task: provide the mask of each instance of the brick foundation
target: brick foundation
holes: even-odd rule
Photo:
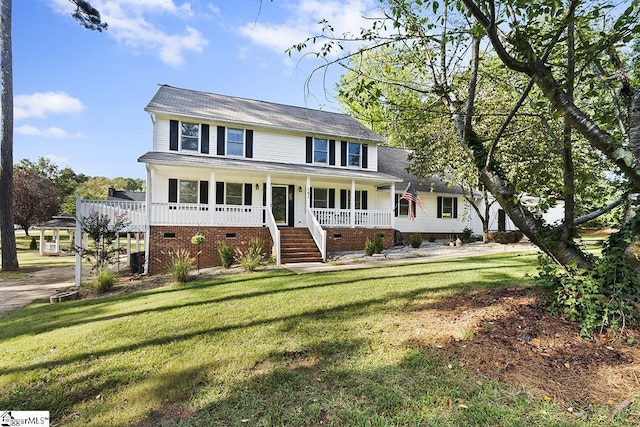
[[[394,236],[395,230],[391,229],[375,229],[353,228],[326,228],[327,236],[327,253],[346,251],[364,251],[367,239],[373,240],[377,234],[383,235],[384,247],[386,249],[394,247]]]
[[[170,252],[186,248],[194,257],[198,251],[198,245],[191,243],[191,239],[198,231],[205,236],[206,242],[201,246],[200,263],[201,268],[217,266],[222,265],[218,251],[218,242],[223,241],[228,244],[243,251],[249,247],[250,240],[255,237],[260,239],[267,257],[271,256],[271,251],[273,244],[269,230],[265,227],[208,227],[186,226],[151,226],[149,240],[149,275],[157,274],[167,270]]]

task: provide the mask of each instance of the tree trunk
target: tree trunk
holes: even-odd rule
[[[575,265],[580,268],[590,268],[592,264],[581,250],[572,244],[561,239],[561,231],[543,227],[528,209],[520,204],[511,191],[499,176],[485,169],[480,174],[481,181],[494,196],[505,212],[513,222],[531,241],[556,262],[564,266]]]
[[[0,76],[2,89],[1,96],[1,123],[0,160],[0,231],[2,266],[2,271],[14,271],[19,269],[15,238],[13,207],[13,92],[12,65],[12,40],[11,36],[12,0],[1,0],[0,11],[0,45],[1,65]]]
[[[564,119],[562,157],[563,161],[563,174],[564,184],[563,195],[565,203],[562,240],[567,242],[574,237],[575,197],[575,191],[574,170],[572,144],[572,130],[571,123],[566,118]],[[567,32],[567,59],[566,82],[566,90],[568,98],[573,102],[574,98],[575,53],[574,46],[574,24],[572,20],[568,25]]]

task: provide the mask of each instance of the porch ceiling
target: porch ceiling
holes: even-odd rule
[[[275,174],[306,176],[341,179],[353,179],[361,181],[367,181],[373,185],[387,184],[391,182],[401,182],[402,179],[392,175],[375,171],[359,169],[347,169],[343,168],[269,162],[253,160],[227,158],[163,152],[148,152],[138,159],[139,162],[153,165],[182,166],[197,167],[211,169],[245,170],[255,172],[261,172]]]

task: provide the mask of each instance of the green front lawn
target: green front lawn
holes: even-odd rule
[[[594,411],[583,421],[563,412],[562,408],[509,386],[480,378],[444,357],[438,348],[421,346],[406,338],[398,321],[401,314],[449,296],[491,287],[531,285],[525,274],[535,271],[535,254],[507,254],[370,269],[301,275],[282,270],[225,276],[102,299],[74,301],[55,305],[31,304],[24,309],[0,315],[0,408],[19,410],[49,410],[56,424],[74,425],[297,426],[325,425],[342,426],[523,426],[600,425],[602,412]]]

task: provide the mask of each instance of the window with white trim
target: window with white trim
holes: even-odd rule
[[[355,190],[355,209],[358,210],[363,209],[364,204],[363,201],[363,192],[359,190]],[[345,208],[349,209],[351,205],[351,191],[347,189],[347,207]]]
[[[187,203],[198,204],[198,181],[192,180],[179,180],[179,203]]]
[[[347,166],[351,166],[360,167],[361,165],[361,160],[362,144],[349,142],[347,152]]]
[[[438,207],[437,218],[447,218],[454,219],[458,217],[458,201],[456,197],[438,197]]]
[[[227,155],[236,156],[244,156],[245,134],[244,129],[227,128],[226,153]]]
[[[395,196],[396,204],[396,216],[403,216],[408,217],[409,213],[409,201],[405,199],[402,198],[400,194],[396,194]]]
[[[225,204],[230,205],[243,205],[244,197],[243,193],[244,185],[240,183],[226,183]]]
[[[328,196],[329,198],[329,193],[328,189],[324,188],[313,188],[313,193],[312,206],[315,208],[329,208]]]
[[[314,163],[324,163],[324,164],[328,163],[328,159],[329,155],[328,150],[329,144],[327,139],[314,138],[313,147],[313,159]]]
[[[199,151],[199,143],[200,125],[197,123],[181,122],[181,140],[180,138],[181,144],[180,146],[181,150],[194,151]]]

